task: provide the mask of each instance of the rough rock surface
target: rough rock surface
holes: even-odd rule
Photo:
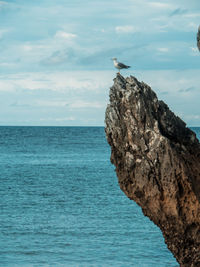
[[[159,101],[156,95],[149,86],[142,82],[141,83],[133,76],[125,78],[118,73],[114,80],[114,84],[110,89],[110,103],[107,107],[105,120],[106,126],[105,130],[108,142],[111,147],[111,161],[116,167],[116,171],[120,187],[128,197],[141,206],[143,213],[151,219],[161,230],[164,236],[166,244],[182,267],[194,267],[200,266],[200,145],[195,133],[188,129],[183,121],[173,113],[163,101]]]

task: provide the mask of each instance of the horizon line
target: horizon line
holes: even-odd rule
[[[0,125],[0,127],[105,127],[105,125]],[[199,126],[193,126],[189,125],[185,127],[190,128],[200,128],[200,124]]]

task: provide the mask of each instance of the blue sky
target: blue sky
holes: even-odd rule
[[[109,88],[112,84],[116,73],[110,58],[115,56],[121,61],[133,67],[129,70],[121,72],[124,76],[133,75],[151,85],[160,99],[164,100],[172,110],[191,126],[200,126],[200,54],[196,47],[196,35],[200,20],[200,5],[199,0],[165,0],[161,1],[149,0],[106,0],[71,0],[11,0],[0,2],[0,125],[104,125],[104,118],[105,110],[108,100]]]

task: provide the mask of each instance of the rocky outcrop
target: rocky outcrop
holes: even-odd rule
[[[200,145],[195,133],[188,129],[183,121],[173,113],[163,101],[159,101],[156,95],[148,85],[142,82],[141,83],[133,76],[125,78],[118,73],[114,80],[114,84],[110,89],[110,103],[107,107],[105,120],[106,126],[105,130],[108,142],[111,147],[111,161],[116,167],[116,171],[120,187],[128,197],[141,206],[143,213],[151,219],[161,230],[165,239],[166,244],[182,267],[194,267],[200,266]]]

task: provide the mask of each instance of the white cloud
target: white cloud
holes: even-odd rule
[[[0,91],[4,91],[37,90],[45,90],[61,92],[71,92],[73,91],[77,93],[85,93],[90,91],[97,92],[103,89],[107,89],[109,87],[112,80],[112,76],[113,72],[111,71],[79,71],[69,72],[65,71],[63,72],[59,72],[37,73],[38,72],[30,73],[20,73],[14,74],[0,75]]]
[[[47,100],[38,100],[36,103],[37,106],[44,107],[64,107],[69,104],[68,103],[67,101],[59,100],[61,101]]]
[[[138,31],[138,28],[135,27],[130,25],[127,25],[123,26],[117,26],[115,27],[115,31],[118,33],[134,33]]]
[[[23,47],[24,51],[28,51],[26,52],[32,51],[33,47],[34,46],[28,45],[23,45]]]
[[[192,51],[196,53],[197,51],[199,53],[199,51],[197,47],[190,47]],[[200,54],[198,54],[198,55],[199,55]]]
[[[51,117],[43,118],[38,119],[42,122],[46,122],[49,121],[53,122],[51,121],[59,122],[63,122],[74,121],[77,119],[73,116],[69,116],[71,117],[67,117],[55,118]]]
[[[189,13],[184,15],[184,17],[189,18],[199,18],[200,16],[200,12],[196,13]]]
[[[196,33],[197,30],[199,25],[199,21],[198,23],[190,22],[187,24],[187,29],[186,27],[187,31],[192,30]]]
[[[0,6],[3,6],[8,4],[8,2],[4,1],[0,1]]]
[[[81,101],[77,101],[73,103],[72,103],[69,105],[71,109],[72,108],[102,108],[104,105],[102,103],[96,102],[89,102]]]
[[[8,81],[10,80],[4,81],[6,80],[0,80],[0,91],[11,92],[15,91],[15,87],[12,82]]]
[[[22,44],[22,49],[26,52],[35,51],[33,50],[37,51],[35,50],[40,50],[41,51],[42,49],[46,49],[49,47],[46,45],[44,45],[40,44],[42,45],[37,44],[39,45],[35,44],[31,44],[27,43],[23,45]]]
[[[156,49],[160,52],[166,53],[169,52],[169,48],[163,47],[159,48]]]
[[[72,33],[70,33],[63,31],[57,31],[55,35],[55,38],[60,38],[69,39],[67,40],[72,39],[76,37],[77,37],[77,35]]]
[[[162,9],[169,9],[173,7],[169,4],[160,2],[149,2],[151,3],[147,3],[152,7]]]
[[[188,120],[200,120],[200,115],[184,115],[184,118]]]
[[[12,29],[0,29],[0,39],[2,39],[4,34],[10,31]]]
[[[20,88],[30,90],[34,90],[41,89],[45,88],[45,84],[47,86],[48,83],[45,81],[39,81],[31,79],[31,77],[27,77],[26,79],[25,77],[21,79],[14,80],[10,83],[13,83],[18,89]]]
[[[75,117],[71,116],[70,117],[60,118],[55,118],[55,121],[59,122],[68,121],[74,121],[77,119]]]
[[[16,66],[16,63],[6,62],[2,62],[1,64],[0,62],[0,67],[12,67]]]

